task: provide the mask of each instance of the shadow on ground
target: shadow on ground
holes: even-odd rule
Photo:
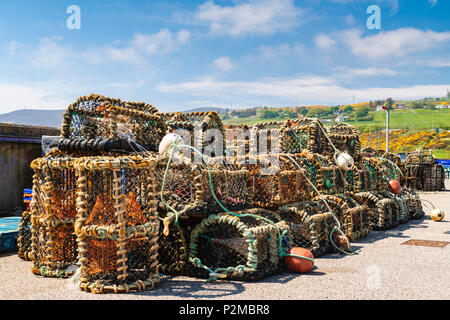
[[[197,299],[212,299],[235,295],[244,292],[244,288],[243,284],[239,282],[227,281],[208,282],[204,279],[200,280],[199,279],[185,280],[173,279],[176,277],[162,277],[158,290],[136,293],[133,295],[146,296],[169,296],[186,298]]]

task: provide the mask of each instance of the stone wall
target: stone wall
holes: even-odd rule
[[[32,180],[33,172],[30,167],[31,161],[42,156],[41,137],[44,135],[59,135],[60,130],[56,128],[29,126],[9,124],[0,124],[0,216],[16,215],[20,215],[24,208],[23,199],[23,189],[32,187]]]

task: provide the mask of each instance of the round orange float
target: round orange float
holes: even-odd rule
[[[397,195],[401,193],[402,189],[401,185],[400,185],[399,181],[395,180],[390,180],[388,184],[389,190],[392,193]]]
[[[309,250],[302,248],[296,247],[292,247],[287,253],[284,259],[287,268],[291,271],[297,273],[307,273],[311,271],[314,265],[314,262],[300,257],[305,257],[314,260],[314,256]]]

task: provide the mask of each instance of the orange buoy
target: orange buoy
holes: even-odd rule
[[[314,262],[307,259],[302,258],[290,255],[295,255],[312,259],[314,259],[313,254],[309,250],[302,248],[294,247],[289,250],[284,258],[286,266],[290,271],[297,273],[307,273],[311,271],[314,265]]]
[[[345,251],[350,251],[350,244],[346,236],[342,234],[338,233],[334,233],[333,235],[333,239],[334,243],[342,250]]]
[[[391,193],[396,194],[396,195],[401,193],[402,189],[401,185],[400,185],[399,181],[395,180],[390,180],[388,184],[389,190]]]

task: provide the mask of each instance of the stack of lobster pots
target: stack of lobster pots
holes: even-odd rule
[[[26,224],[31,240],[26,258],[32,261],[32,272],[38,276],[64,278],[78,276],[80,290],[95,293],[119,293],[154,289],[159,286],[161,275],[180,275],[203,278],[254,281],[286,270],[282,254],[294,246],[310,250],[317,257],[329,253],[344,253],[350,251],[350,243],[366,236],[373,230],[384,230],[423,216],[420,199],[412,188],[408,188],[407,170],[394,155],[362,151],[358,133],[354,127],[346,124],[338,124],[327,128],[317,119],[306,118],[279,122],[258,123],[253,126],[241,125],[224,126],[217,112],[161,113],[148,103],[128,102],[95,94],[81,97],[67,108],[62,125],[61,138],[55,150],[32,162],[34,177],[33,193]],[[160,152],[160,143],[171,133],[179,137],[167,152]],[[392,194],[387,183],[394,179],[400,181],[404,187],[400,194]],[[340,164],[339,156],[344,153],[352,159],[345,168]]]
[[[442,164],[437,164],[433,156],[431,150],[426,150],[420,149],[416,151],[408,153],[405,165],[407,169],[407,183],[408,187],[418,190],[429,191],[441,191],[445,189],[445,170]]]

